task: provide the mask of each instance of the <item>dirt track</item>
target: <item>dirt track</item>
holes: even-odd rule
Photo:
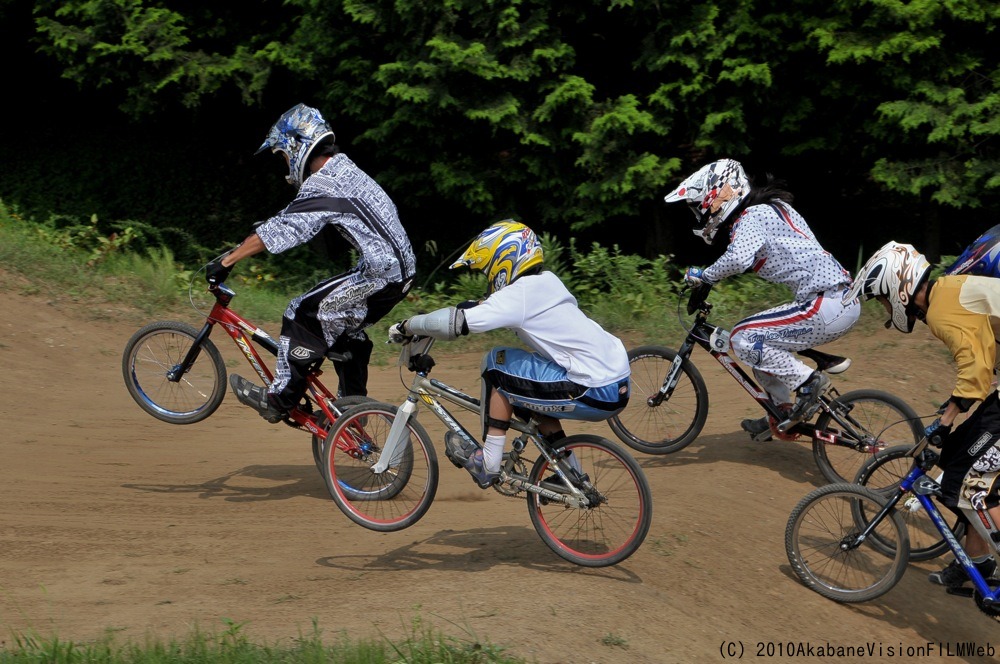
[[[790,573],[783,546],[784,526],[793,505],[822,480],[806,443],[751,443],[737,424],[757,407],[704,353],[695,360],[709,385],[712,407],[703,437],[681,453],[665,457],[638,456],[654,489],[654,523],[641,551],[616,568],[580,569],[554,556],[533,532],[523,502],[477,489],[463,472],[444,463],[437,501],[422,521],[406,531],[381,535],[353,525],[332,503],[312,461],[308,435],[283,426],[269,426],[229,395],[219,411],[204,423],[178,428],[150,418],[133,403],[122,384],[119,354],[141,320],[19,294],[18,282],[8,275],[0,328],[0,361],[3,367],[0,565],[0,641],[27,630],[77,641],[94,640],[110,629],[122,639],[185,637],[195,627],[219,632],[225,619],[246,623],[244,632],[269,643],[311,632],[314,618],[326,636],[397,639],[410,633],[417,620],[458,638],[487,640],[537,662],[720,662],[730,641],[745,649],[743,659],[758,659],[758,643],[771,661],[856,661],[857,657],[781,657],[779,648],[872,647],[868,662],[997,662],[1000,628],[966,600],[947,595],[925,578],[941,561],[914,565],[892,593],[864,605],[838,605],[808,590]],[[843,389],[875,387],[897,393],[924,415],[951,389],[952,371],[939,343],[922,327],[909,337],[880,330],[849,335],[832,349],[854,356],[855,364],[837,383]],[[475,390],[479,354],[440,356],[434,374],[460,388]],[[397,404],[404,393],[396,367],[372,367],[371,395]],[[943,649],[971,641],[993,649],[994,657],[951,657]],[[233,371],[245,371],[230,345],[219,343]],[[439,441],[438,423],[425,411],[420,420]],[[613,436],[605,425],[572,428]]]

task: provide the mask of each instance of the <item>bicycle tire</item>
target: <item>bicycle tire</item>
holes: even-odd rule
[[[927,512],[920,504],[913,492],[907,492],[897,505],[896,510],[906,523],[910,546],[909,561],[914,562],[930,560],[950,551],[950,547],[937,529]],[[903,445],[886,449],[868,460],[859,470],[854,483],[879,492],[888,496],[898,490],[900,481],[913,467],[913,458],[909,454],[912,446]],[[894,548],[891,542],[885,542],[875,534],[871,541],[872,546],[889,556],[894,555]],[[964,537],[966,524],[956,516],[951,529],[959,542]]]
[[[371,468],[377,462],[393,422],[397,418],[398,408],[390,404],[371,401],[345,410],[334,424],[327,438],[324,454],[325,469],[324,476],[331,497],[344,514],[354,522],[368,529],[383,532],[397,531],[413,525],[426,513],[433,501],[438,483],[438,466],[436,453],[427,432],[415,418],[410,418],[407,426],[409,433],[408,443],[396,463],[380,474],[371,473]]]
[[[338,416],[349,408],[360,404],[375,401],[369,397],[357,395],[351,395],[337,398],[331,406]],[[324,473],[324,456],[326,436],[320,437],[312,434],[311,439],[312,452],[315,464],[322,477]],[[329,434],[330,425],[325,414],[322,410],[317,409],[313,414],[318,426]]]
[[[620,440],[634,450],[648,454],[668,454],[679,451],[696,439],[705,425],[709,406],[708,391],[701,374],[688,358],[683,361],[677,385],[670,397],[654,407],[648,404],[647,399],[657,394],[677,354],[675,350],[660,346],[640,346],[628,352],[631,373],[629,403],[621,413],[609,419],[610,428]]]
[[[851,407],[848,416],[854,428],[861,428],[864,436],[876,444],[878,449],[871,451],[860,451],[842,443],[829,443],[819,438],[813,439],[813,454],[820,471],[829,483],[852,483],[860,467],[878,451],[896,445],[916,444],[923,438],[923,428],[920,418],[906,402],[891,394],[879,390],[859,389],[839,396],[830,403],[834,409],[839,404]],[[816,423],[816,429],[842,429],[830,412],[824,410]],[[846,432],[841,432],[842,440],[847,438]]]
[[[620,563],[638,550],[648,533],[652,514],[652,494],[645,474],[633,457],[605,438],[588,434],[576,434],[562,439],[558,445],[574,455],[587,475],[593,491],[600,496],[600,503],[589,507],[575,508],[556,502],[549,502],[535,493],[527,492],[527,503],[530,520],[536,531],[547,546],[564,559],[584,567],[602,567]],[[554,472],[545,456],[538,456],[529,474],[529,481],[537,484]]]
[[[184,322],[162,321],[148,324],[135,332],[125,345],[122,361],[122,372],[126,388],[135,401],[145,412],[162,421],[173,424],[190,424],[202,421],[214,413],[223,401],[226,390],[226,371],[224,361],[218,349],[209,338],[202,341],[199,355],[178,382],[170,381],[166,375],[184,359],[200,331]]]
[[[791,512],[785,531],[785,549],[793,572],[809,588],[827,598],[842,603],[865,602],[885,594],[897,584],[906,570],[909,544],[906,526],[898,512],[894,509],[877,525],[875,530],[886,541],[896,541],[894,556],[888,557],[871,545],[870,539],[844,551],[842,544],[861,531],[866,523],[858,520],[856,505],[868,505],[873,516],[885,504],[886,496],[856,484],[834,483],[819,488],[806,495]]]

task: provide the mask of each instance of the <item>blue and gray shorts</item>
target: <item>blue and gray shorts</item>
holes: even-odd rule
[[[599,387],[586,387],[569,380],[565,369],[537,353],[531,353],[518,348],[498,347],[489,351],[484,358],[482,374],[486,395],[492,387],[508,399],[515,409],[522,409],[555,418],[591,421],[603,421],[619,413],[626,407],[629,397],[629,378]]]

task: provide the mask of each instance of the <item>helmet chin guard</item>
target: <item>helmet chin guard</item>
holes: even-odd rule
[[[300,103],[284,113],[271,128],[263,143],[255,154],[269,149],[273,152],[280,152],[286,157],[289,168],[289,175],[285,178],[291,185],[300,188],[305,178],[305,172],[311,151],[319,142],[328,137],[335,140],[335,135],[318,110]]]

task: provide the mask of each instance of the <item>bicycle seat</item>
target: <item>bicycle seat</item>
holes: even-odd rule
[[[797,353],[798,355],[809,358],[815,362],[818,370],[831,374],[838,374],[847,370],[851,364],[851,359],[818,351],[814,349],[806,349]]]
[[[344,362],[348,361],[352,359],[352,355],[350,351],[345,352],[341,353],[332,351],[328,351],[326,354],[326,358],[334,362]]]

